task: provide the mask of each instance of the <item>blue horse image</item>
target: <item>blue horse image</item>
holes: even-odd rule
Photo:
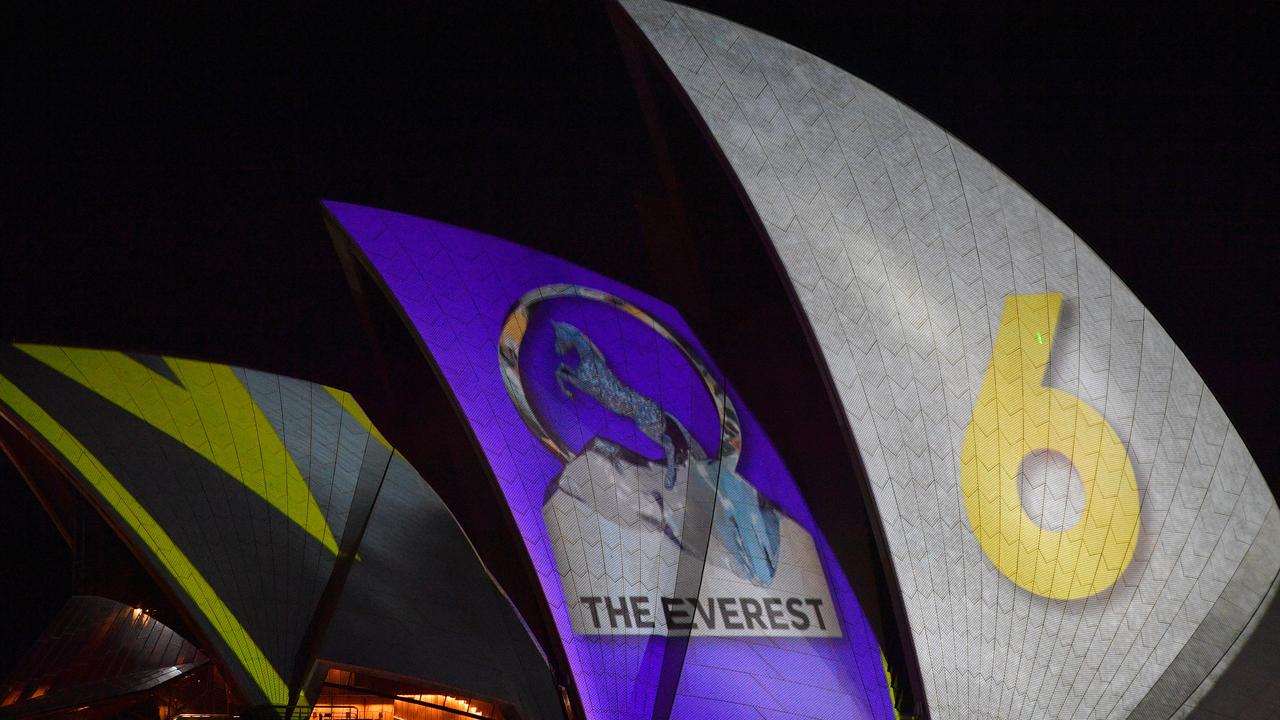
[[[574,398],[573,389],[583,392],[612,412],[630,419],[642,433],[663,448],[665,465],[663,486],[667,492],[675,488],[678,466],[688,466],[690,482],[698,482],[715,491],[715,532],[728,551],[735,573],[758,584],[771,585],[777,569],[781,521],[779,508],[736,472],[739,451],[726,447],[727,454],[717,460],[710,458],[682,424],[654,401],[624,384],[610,368],[601,351],[582,331],[568,323],[553,321],[556,353],[562,360],[555,372],[557,384],[567,398]],[[679,536],[679,530],[665,521],[665,534],[687,551]],[[660,507],[665,507],[661,493],[655,490],[654,495]],[[576,356],[576,366],[567,363],[571,355]]]

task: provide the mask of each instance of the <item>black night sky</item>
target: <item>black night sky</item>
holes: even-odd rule
[[[468,226],[545,249],[643,288],[638,205],[660,183],[635,92],[604,0],[562,3],[248,3],[125,3],[58,8],[47,2],[5,7],[3,53],[3,167],[8,180],[0,246],[0,340],[111,346],[234,362],[348,387],[359,384],[360,322],[315,201],[332,197]],[[700,0],[692,4],[769,33],[833,62],[912,106],[991,160],[1080,234],[1142,299],[1197,368],[1243,437],[1273,489],[1280,485],[1280,419],[1273,390],[1277,368],[1280,153],[1280,53],[1275,19],[1250,7],[1140,10],[1123,3],[884,3],[872,8],[848,1],[740,2]],[[14,468],[0,460],[0,557],[7,574],[0,590],[0,674],[6,672],[71,590],[69,552]]]

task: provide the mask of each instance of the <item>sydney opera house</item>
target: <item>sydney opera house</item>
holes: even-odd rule
[[[1264,637],[1280,572],[1280,509],[1239,432],[1159,321],[1073,230],[980,155],[910,108],[827,61],[737,23],[663,0],[623,0],[610,11],[654,138],[679,125],[649,211],[648,266],[623,246],[582,259],[572,241],[504,237],[349,194],[316,195],[307,209],[326,240],[309,249],[342,271],[335,291],[355,308],[354,334],[293,364],[287,351],[255,356],[229,335],[208,355],[189,337],[141,345],[128,334],[82,342],[8,336],[0,350],[0,445],[71,552],[75,591],[0,683],[0,717],[601,720],[1185,718],[1276,717],[1280,700]],[[714,189],[679,179],[694,145],[722,180]]]

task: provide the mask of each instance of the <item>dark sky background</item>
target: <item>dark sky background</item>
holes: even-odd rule
[[[650,291],[630,259],[639,257],[636,200],[660,184],[640,109],[602,0],[554,4],[389,3],[376,9],[315,3],[80,6],[61,10],[44,3],[6,8],[0,50],[4,135],[0,156],[8,184],[0,245],[0,340],[105,345],[230,361],[349,387],[361,336],[359,321],[315,201],[323,197],[378,206],[464,225],[552,251]],[[1182,13],[1165,4],[1155,16],[1117,3],[982,3],[979,11],[958,3],[701,2],[695,4],[798,45],[873,83],[927,116],[991,160],[1078,232],[1147,304],[1213,390],[1274,488],[1280,479],[1275,390],[1280,212],[1277,208],[1280,112],[1275,18],[1247,6]],[[0,673],[5,672],[70,591],[70,555],[13,468],[0,462],[0,607]]]

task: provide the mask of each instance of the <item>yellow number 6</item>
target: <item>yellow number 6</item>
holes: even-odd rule
[[[985,554],[1003,574],[1022,588],[1049,598],[1068,600],[1091,596],[1113,585],[1131,561],[1138,537],[1140,503],[1134,472],[1125,447],[1102,413],[1071,393],[1042,385],[1062,302],[1060,293],[1008,296],[1005,304],[992,354],[963,442],[960,467],[961,488],[970,524]],[[1024,457],[1039,450],[1056,451],[1070,460],[1082,480],[1086,501],[1083,515],[1074,526],[1060,533],[1040,528],[1024,511],[1019,495],[1019,474]]]

